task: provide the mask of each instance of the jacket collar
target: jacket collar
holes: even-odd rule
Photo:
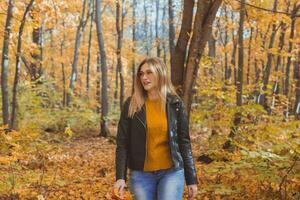
[[[166,99],[167,103],[173,104],[179,102],[180,101],[179,97],[178,97],[175,95],[168,93]]]

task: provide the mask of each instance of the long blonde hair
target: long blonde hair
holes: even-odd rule
[[[160,59],[156,57],[148,57],[150,58],[146,58],[140,63],[136,72],[134,88],[134,90],[130,103],[129,107],[128,114],[129,117],[133,117],[135,113],[139,111],[141,109],[145,102],[147,98],[147,91],[144,89],[140,79],[139,73],[141,68],[146,63],[157,77],[158,84],[157,85],[158,89],[158,93],[163,105],[165,105],[166,101],[167,94],[169,93],[178,96],[175,91],[175,90],[167,73],[167,67],[164,62]]]

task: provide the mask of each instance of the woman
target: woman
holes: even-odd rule
[[[127,177],[127,166],[130,170],[129,188],[135,200],[181,200],[183,196],[184,186],[184,180],[188,187],[188,193],[189,199],[193,199],[196,195],[198,182],[192,154],[188,126],[188,121],[184,105],[175,92],[168,77],[166,65],[158,58],[147,58],[140,63],[135,80],[135,86],[133,95],[127,99],[122,110],[118,126],[117,137],[116,160],[116,182],[114,186],[118,191],[119,195],[122,195]]]

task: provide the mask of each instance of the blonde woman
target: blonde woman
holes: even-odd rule
[[[116,160],[116,182],[114,186],[118,191],[121,196],[127,181],[127,168],[129,168],[129,188],[135,200],[181,200],[183,196],[185,181],[188,188],[188,193],[189,199],[193,199],[196,195],[197,191],[197,177],[192,154],[189,134],[188,121],[184,105],[175,92],[167,74],[167,66],[158,58],[146,58],[140,64],[137,70],[134,92],[132,96],[127,99],[122,110],[118,126],[117,137]]]

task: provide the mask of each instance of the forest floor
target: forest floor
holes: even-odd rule
[[[53,144],[50,150],[47,151],[47,154],[40,153],[23,155],[13,166],[0,166],[0,173],[6,175],[0,179],[0,187],[5,188],[6,183],[6,190],[10,186],[10,191],[5,194],[0,191],[0,199],[89,199],[112,199],[112,188],[115,178],[114,164],[115,154],[115,145],[113,140],[96,137],[90,138],[83,138],[72,140],[62,143]],[[129,199],[129,192],[124,194]],[[12,184],[14,188],[12,189]]]
[[[61,142],[46,144],[45,151],[36,151],[33,153],[27,153],[19,154],[17,159],[9,165],[3,165],[0,158],[0,200],[5,199],[35,199],[39,200],[78,199],[98,199],[103,200],[108,199],[112,199],[112,189],[115,179],[115,167],[114,163],[115,155],[115,140],[111,138],[107,139],[95,136],[91,137],[82,137]],[[272,193],[266,193],[266,189],[257,187],[257,181],[255,176],[251,176],[251,171],[247,172],[248,176],[244,176],[239,170],[233,170],[238,166],[238,162],[231,161],[229,162],[214,162],[208,165],[204,165],[197,161],[196,164],[199,182],[199,192],[196,199],[212,200],[225,199],[274,199],[269,195]],[[208,139],[204,135],[192,134],[191,138],[195,161],[204,150]],[[130,200],[131,198],[127,187],[126,200]],[[187,199],[187,188],[185,188],[185,200]],[[261,194],[250,191],[261,191]],[[223,168],[227,172],[222,172]],[[294,188],[298,187],[296,183]],[[264,196],[260,195],[267,194]]]

